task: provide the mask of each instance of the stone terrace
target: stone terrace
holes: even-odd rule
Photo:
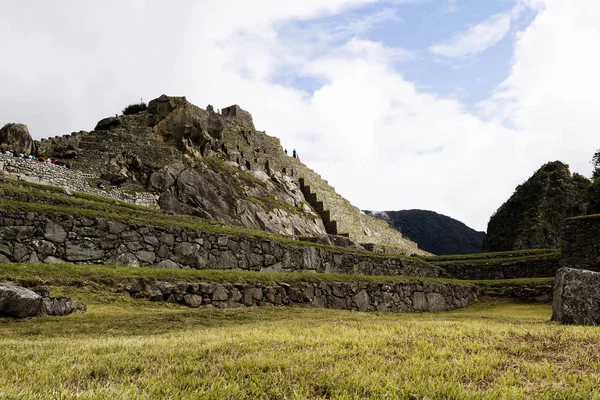
[[[16,179],[20,178],[27,182],[38,183],[59,187],[66,191],[74,191],[101,196],[124,201],[129,203],[151,207],[157,207],[157,196],[151,193],[140,192],[138,193],[127,193],[117,189],[101,190],[90,186],[90,180],[96,177],[95,175],[44,162],[33,161],[5,155],[0,155],[0,170],[3,170],[7,178]]]
[[[364,214],[356,207],[337,193],[333,187],[317,173],[308,167],[298,159],[285,154],[278,138],[269,136],[264,132],[249,130],[236,131],[232,130],[224,132],[224,144],[223,149],[231,161],[237,162],[241,167],[254,170],[262,170],[268,173],[284,173],[296,179],[301,187],[308,202],[322,218],[329,234],[344,234],[355,242],[373,251],[395,253],[426,255],[427,253],[419,249],[415,243],[402,237],[401,233],[389,226],[387,222]]]

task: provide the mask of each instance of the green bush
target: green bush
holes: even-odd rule
[[[146,110],[148,108],[147,107],[146,103],[142,102],[141,102],[137,104],[131,104],[126,107],[122,110],[122,114],[125,115],[129,115],[138,113]]]

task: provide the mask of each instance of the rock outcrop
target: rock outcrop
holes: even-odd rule
[[[319,217],[304,202],[304,197],[290,177],[280,173],[275,173],[270,177],[261,171],[241,171],[220,160],[214,159],[193,169],[181,163],[173,164],[153,173],[149,181],[149,188],[160,194],[159,204],[162,209],[179,214],[190,214],[250,229],[257,229],[286,235],[315,236],[325,233],[325,229]]]
[[[136,193],[135,198],[144,198],[153,193],[159,198],[158,205],[167,212],[190,214],[245,228],[260,229],[268,232],[293,236],[317,237],[326,233],[347,236],[353,242],[371,251],[427,255],[383,221],[365,215],[343,198],[317,174],[296,159],[285,154],[279,139],[256,130],[250,113],[235,105],[217,111],[210,105],[204,110],[188,102],[186,98],[163,95],[149,102],[147,109],[130,114],[100,120],[93,132],[79,132],[40,142],[41,154],[75,157],[71,164],[71,169],[92,176],[89,183],[110,195],[117,191],[124,193]]]
[[[588,325],[600,325],[600,293],[597,288],[600,287],[600,273],[591,271],[569,268],[562,268],[557,271],[554,288],[553,299],[553,309],[552,320],[565,324]]]
[[[0,315],[5,315],[18,318],[22,318],[36,316],[40,315],[42,312],[43,301],[42,296],[28,289],[11,284],[0,284]]]
[[[6,147],[6,149],[21,153],[31,154],[37,151],[33,140],[26,125],[15,123],[10,123],[3,126],[0,130],[0,145]]]
[[[6,283],[0,283],[0,315],[18,318],[23,318],[43,315],[54,316],[65,316],[77,311],[85,312],[87,308],[84,303],[77,302],[70,298],[64,297],[53,298],[48,291],[44,289],[36,291],[12,284]]]
[[[590,183],[588,179],[578,174],[571,175],[568,165],[558,161],[545,164],[529,179],[524,183],[516,188],[514,193],[496,212],[490,219],[485,240],[481,249],[485,252],[490,252],[544,248],[560,248],[560,230],[566,218],[578,215],[585,214],[585,208],[587,192]]]

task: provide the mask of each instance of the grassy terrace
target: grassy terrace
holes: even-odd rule
[[[560,252],[556,252],[554,253],[550,253],[535,255],[524,256],[520,257],[498,258],[467,259],[458,259],[447,261],[441,261],[427,260],[431,263],[435,265],[441,266],[453,264],[492,264],[513,263],[521,261],[534,260],[552,259],[556,259],[560,257]]]
[[[253,238],[267,239],[295,246],[308,246],[375,256],[383,256],[410,259],[412,257],[396,254],[384,254],[347,248],[343,248],[316,243],[298,241],[289,237],[268,233],[264,231],[233,227],[217,222],[187,215],[168,215],[159,211],[103,197],[80,193],[76,193],[72,196],[63,195],[60,188],[37,184],[18,182],[0,183],[0,190],[11,193],[16,197],[20,196],[28,201],[13,200],[5,198],[0,198],[0,209],[15,211],[50,213],[59,213],[90,218],[99,218],[124,222],[130,224],[137,224],[163,226],[173,226],[218,234],[225,234]]]
[[[520,258],[532,256],[538,256],[555,255],[560,253],[560,249],[531,249],[527,250],[509,251],[500,252],[467,254],[449,255],[433,256],[421,257],[423,260],[434,263],[442,262],[455,261],[487,260],[496,258],[501,259]]]
[[[592,214],[590,215],[583,215],[569,218],[566,220],[572,220],[589,219],[596,219],[600,218],[600,214]]]
[[[139,300],[95,286],[50,286],[53,295],[67,295],[86,302],[89,312],[65,317],[45,317],[16,321],[0,318],[0,398],[17,399],[118,399],[125,398],[230,399],[253,398],[289,399],[422,398],[434,399],[597,398],[600,394],[600,356],[596,350],[600,344],[600,330],[594,327],[561,326],[550,321],[551,306],[489,300],[455,312],[413,314],[365,313],[297,307],[256,307],[226,310],[188,308],[172,304]],[[7,265],[0,268],[6,274]]]
[[[460,280],[444,278],[424,278],[389,276],[377,276],[313,273],[275,273],[221,270],[178,270],[136,267],[121,267],[98,265],[68,264],[55,264],[5,263],[0,265],[0,282],[10,281],[29,286],[45,285],[60,286],[89,286],[113,287],[134,281],[149,283],[157,281],[182,282],[205,281],[215,282],[254,283],[272,284],[284,282],[290,284],[301,282],[363,282],[388,283],[419,280],[425,282],[449,283],[485,286],[499,284],[547,284],[552,283],[554,278],[529,278],[517,279],[476,281]]]

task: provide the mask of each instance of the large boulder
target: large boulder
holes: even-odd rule
[[[99,121],[96,126],[94,130],[97,131],[105,130],[109,130],[120,127],[121,126],[121,122],[119,118],[117,117],[108,117]]]
[[[8,149],[20,153],[24,153],[31,154],[36,152],[35,145],[26,125],[15,123],[9,123],[0,129],[0,145],[2,145]]]
[[[40,295],[28,289],[11,284],[0,284],[0,315],[7,315],[13,317],[22,318],[40,315],[42,311],[43,299]]]
[[[568,268],[562,268],[557,271],[554,288],[553,299],[553,309],[552,320],[565,324],[586,325],[600,325],[600,291],[597,290],[600,285],[600,273],[587,270]]]

